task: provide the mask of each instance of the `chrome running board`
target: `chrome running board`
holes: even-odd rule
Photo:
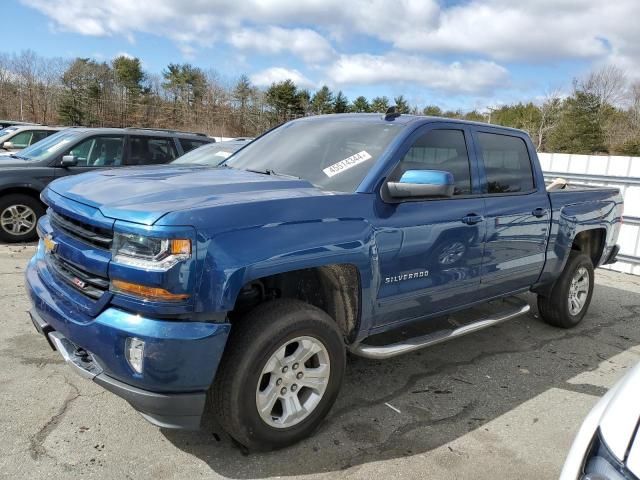
[[[363,357],[373,359],[384,359],[404,354],[462,336],[500,323],[527,313],[530,309],[529,305],[526,301],[513,297],[508,299],[509,309],[500,312],[494,316],[486,316],[471,323],[451,329],[443,330],[385,345],[375,346],[366,344],[366,339],[361,343],[350,347],[351,353]]]

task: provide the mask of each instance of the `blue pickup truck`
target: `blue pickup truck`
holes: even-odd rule
[[[149,421],[164,428],[199,428],[202,418],[214,416],[232,437],[252,450],[286,447],[312,433],[331,409],[344,377],[347,352],[374,359],[386,358],[457,337],[525,313],[530,307],[517,294],[536,291],[542,319],[564,329],[578,324],[586,314],[594,286],[594,267],[615,261],[623,204],[618,190],[611,188],[570,187],[548,190],[532,143],[525,132],[491,125],[436,118],[400,115],[390,110],[386,115],[354,114],[320,116],[295,120],[268,132],[223,161],[218,157],[196,163],[103,170],[53,181],[41,195],[49,210],[38,223],[39,245],[26,273],[33,325],[78,373],[125,399]]]

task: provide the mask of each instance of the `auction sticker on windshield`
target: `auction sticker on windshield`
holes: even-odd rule
[[[351,168],[372,158],[372,157],[367,151],[361,151],[336,163],[322,170],[328,177],[332,177]]]

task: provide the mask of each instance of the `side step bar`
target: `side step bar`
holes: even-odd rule
[[[355,355],[372,359],[384,359],[408,353],[477,331],[497,324],[527,313],[530,309],[529,304],[523,300],[516,298],[510,298],[510,303],[512,304],[508,310],[504,310],[493,316],[486,316],[466,325],[451,329],[443,330],[425,335],[411,338],[387,345],[378,346],[368,345],[365,342],[351,346],[350,351]]]

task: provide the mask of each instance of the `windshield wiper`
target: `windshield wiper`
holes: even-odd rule
[[[10,154],[9,157],[18,159],[23,160],[27,160],[27,158],[26,157],[22,157],[14,154]]]
[[[301,180],[301,177],[296,176],[288,174],[280,173],[268,168],[262,170],[248,169],[244,169],[247,171],[260,174],[276,176],[295,179]]]

